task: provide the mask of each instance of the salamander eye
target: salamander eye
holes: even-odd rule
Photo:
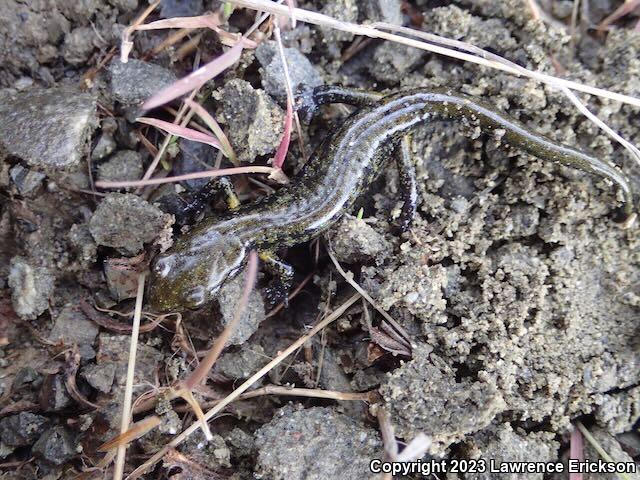
[[[172,268],[175,262],[172,255],[167,257],[159,258],[156,262],[153,268],[154,272],[161,277],[166,277]]]
[[[194,288],[189,292],[185,298],[186,303],[188,304],[189,308],[196,308],[202,305],[205,301],[205,289],[201,286],[199,286]]]

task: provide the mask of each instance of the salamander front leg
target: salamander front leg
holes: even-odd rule
[[[286,308],[288,305],[288,296],[293,284],[294,272],[293,267],[281,261],[271,252],[261,252],[260,257],[273,277],[265,289],[266,299],[271,308],[283,302]]]
[[[236,195],[231,181],[226,177],[213,178],[208,182],[194,194],[188,202],[182,205],[178,205],[171,207],[179,225],[185,225],[193,223],[204,210],[207,204],[219,195],[224,194],[228,208],[232,210],[238,207],[240,203]]]
[[[309,89],[305,89],[298,92],[296,96],[296,110],[304,123],[310,123],[311,119],[316,115],[320,106],[333,103],[342,103],[360,108],[375,105],[383,96],[382,94],[355,89],[346,88],[338,86],[324,85]]]
[[[404,232],[408,231],[415,217],[417,209],[418,198],[416,174],[415,166],[412,161],[411,154],[411,135],[405,135],[397,149],[397,163],[399,174],[401,193],[404,202],[401,211],[399,222],[401,231]]]

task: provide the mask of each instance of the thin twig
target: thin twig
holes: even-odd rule
[[[126,380],[123,403],[121,422],[121,435],[128,431],[130,421],[134,375],[140,323],[145,280],[146,272],[139,275],[135,309],[133,321],[133,327],[131,337]],[[113,480],[121,480],[123,475],[126,449],[128,444],[118,445],[118,447],[113,476]]]
[[[569,458],[573,460],[584,461],[584,448],[582,435],[579,429],[574,427],[570,437],[570,451]],[[569,474],[569,480],[583,480],[583,476],[581,472],[574,472]]]
[[[576,422],[575,426],[576,425],[582,434],[602,458],[604,461],[612,463],[615,461],[603,448],[600,444],[590,432],[584,426],[581,422]],[[619,477],[625,480],[630,480],[630,478],[627,474],[623,473],[618,473]]]
[[[297,340],[270,362],[248,379],[240,386],[213,408],[205,414],[205,419],[209,420],[226,407],[226,406],[237,398],[265,375],[272,369],[283,361],[317,333],[339,318],[344,312],[360,298],[360,294],[355,294],[323,320],[311,329],[308,333]],[[160,461],[167,451],[178,446],[194,432],[198,429],[199,423],[194,423],[161,449],[142,465],[135,470],[128,476],[126,480],[133,480],[138,478],[159,461]]]
[[[286,177],[282,171],[276,168],[263,166],[247,166],[245,167],[236,167],[224,169],[217,169],[191,173],[171,177],[147,179],[135,181],[100,181],[96,182],[96,187],[101,188],[141,187],[145,186],[176,182],[193,179],[204,178],[217,177],[236,174],[257,173],[269,174],[269,178],[274,179],[280,183],[287,183]]]
[[[384,310],[374,300],[353,278],[353,274],[350,272],[347,273],[340,265],[333,252],[330,244],[328,244],[327,252],[334,265],[338,271],[349,284],[363,297],[392,325],[401,336],[402,343],[411,350],[411,338],[402,326],[396,321]]]

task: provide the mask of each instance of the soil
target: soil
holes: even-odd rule
[[[354,305],[333,326],[257,384],[377,393],[377,404],[268,394],[232,403],[211,425],[215,438],[208,442],[199,433],[171,452],[146,478],[260,478],[265,479],[368,478],[369,460],[385,456],[375,409],[385,409],[397,437],[406,443],[424,433],[432,442],[424,458],[567,462],[570,432],[580,420],[617,461],[639,461],[640,373],[640,243],[637,225],[626,230],[616,221],[621,199],[608,182],[531,157],[468,125],[438,122],[416,128],[410,149],[419,175],[420,212],[410,232],[401,236],[396,226],[401,207],[397,169],[392,159],[370,191],[319,244],[301,245],[281,254],[296,270],[295,284],[311,279],[288,306],[272,314],[263,293],[270,275],[263,271],[240,326],[196,397],[202,403],[223,397],[303,334],[307,327],[354,293],[327,257],[327,247],[377,303],[411,335],[411,351],[384,332],[383,318],[365,302]],[[215,200],[196,219],[182,213],[204,181],[139,190],[94,191],[93,180],[139,179],[164,135],[136,122],[142,100],[193,69],[194,51],[185,55],[179,44],[155,50],[170,34],[166,31],[136,32],[131,62],[120,64],[117,49],[121,33],[147,5],[137,0],[3,0],[0,4],[0,472],[0,479],[67,479],[84,470],[87,478],[111,477],[111,470],[86,470],[102,458],[96,447],[118,434],[129,346],[129,317],[103,311],[131,312],[138,275],[153,257],[203,216],[225,207]],[[622,3],[615,0],[594,0],[571,40],[572,1],[538,2],[547,16],[537,21],[522,0],[298,1],[297,5],[350,21],[403,24],[486,48],[529,68],[638,97],[640,93],[640,33],[632,29],[637,19],[627,17],[604,36],[589,30]],[[282,34],[295,87],[326,83],[386,92],[403,87],[451,87],[489,103],[551,138],[617,162],[640,192],[640,170],[624,150],[578,112],[561,92],[532,81],[390,43],[371,40],[356,50],[352,34],[302,24]],[[273,156],[282,135],[286,99],[276,45],[267,39],[256,50],[245,50],[238,64],[204,87],[197,98],[222,124],[241,161],[264,164]],[[137,354],[134,396],[156,393],[191,372],[195,355],[209,347],[231,318],[242,289],[242,276],[226,284],[214,304],[164,319],[161,327],[143,329]],[[155,409],[163,424],[129,446],[127,472],[193,421],[180,402],[160,401]],[[214,167],[221,158],[212,147],[185,140],[172,142],[158,170],[177,174]],[[639,108],[585,95],[587,106],[630,142],[640,145]],[[332,105],[303,129],[301,142],[309,153],[349,111]],[[219,9],[219,1],[165,1],[149,20]],[[279,187],[262,177],[258,185],[241,176],[232,178],[243,203]],[[215,33],[206,31],[199,39],[197,58],[204,63],[224,51]],[[254,13],[237,9],[223,27],[232,32],[246,31]],[[295,132],[284,170],[292,176],[304,162]],[[447,474],[437,478],[497,478],[487,474]],[[584,454],[595,461],[599,454],[589,445]],[[173,120],[160,109],[148,115]],[[152,411],[135,413],[137,421]],[[525,478],[553,478],[536,473]]]

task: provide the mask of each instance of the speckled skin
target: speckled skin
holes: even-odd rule
[[[329,228],[346,212],[350,211],[355,201],[372,182],[387,159],[392,156],[402,137],[416,125],[435,118],[464,119],[481,127],[485,131],[504,130],[503,139],[508,143],[542,159],[564,164],[611,180],[621,188],[625,197],[628,214],[632,210],[632,194],[627,179],[613,164],[600,160],[531,132],[519,123],[465,95],[443,90],[438,91],[419,89],[402,91],[384,97],[333,87],[319,87],[303,98],[303,106],[312,112],[318,104],[336,101],[361,105],[360,109],[344,121],[334,133],[326,138],[291,184],[255,203],[243,206],[221,217],[208,218],[178,240],[168,252],[158,257],[152,269],[150,300],[154,308],[164,311],[198,307],[211,299],[224,280],[240,270],[250,249],[270,251],[307,241]]]

